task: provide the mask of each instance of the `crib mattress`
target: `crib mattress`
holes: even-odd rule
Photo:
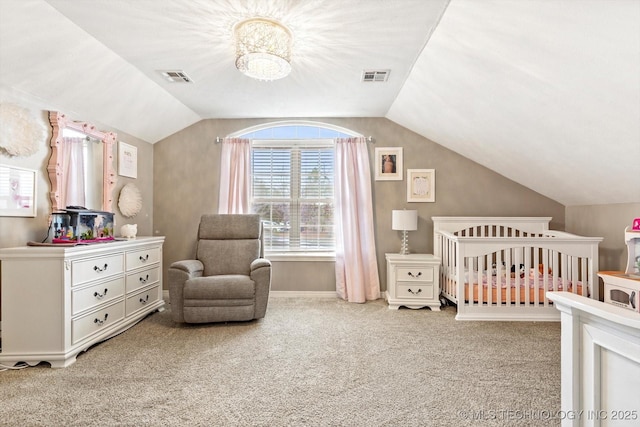
[[[507,292],[508,288],[504,287],[500,288],[494,287],[491,288],[491,303],[497,303],[498,299],[498,290],[500,293],[500,302],[509,302],[513,303],[517,302],[522,303],[526,303],[526,299],[527,289],[521,285],[520,290],[519,299],[517,298],[516,287],[512,285],[510,298],[508,298]],[[535,299],[536,291],[538,294],[538,300],[539,304],[544,302],[546,292],[544,288],[529,287],[528,292],[529,295],[528,300],[529,303],[535,303]],[[485,303],[489,303],[489,291],[486,285],[483,285],[481,302]],[[473,302],[477,303],[480,302],[479,293],[479,287],[476,282],[473,286]],[[469,291],[469,284],[465,283],[465,302],[470,302]],[[577,293],[582,295],[582,284],[578,282],[577,289]],[[573,293],[573,287],[569,284],[568,291]]]

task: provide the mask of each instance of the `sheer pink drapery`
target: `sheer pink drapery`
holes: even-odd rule
[[[85,184],[84,180],[85,174],[85,164],[83,150],[83,146],[85,142],[85,138],[79,137],[64,137],[60,152],[60,162],[63,168],[67,173],[63,176],[62,193],[60,196],[61,207],[72,206],[85,206]]]
[[[220,180],[219,203],[218,213],[223,214],[243,214],[250,213],[250,191],[251,187],[250,178],[250,140],[238,138],[225,138],[222,143],[220,167]]]
[[[347,301],[359,303],[380,298],[380,287],[375,242],[370,165],[365,137],[336,139],[335,217],[336,229],[336,289],[339,296]]]

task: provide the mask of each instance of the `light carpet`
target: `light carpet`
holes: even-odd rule
[[[389,310],[383,300],[354,305],[337,299],[271,298],[265,319],[246,323],[179,325],[172,323],[169,310],[151,315],[127,331],[86,351],[67,369],[51,369],[45,364],[17,371],[0,372],[0,425],[7,426],[376,426],[559,425],[560,393],[560,324],[555,322],[461,322],[454,320],[455,308],[450,306],[440,312],[407,309]]]

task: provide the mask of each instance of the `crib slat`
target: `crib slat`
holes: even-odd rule
[[[549,250],[549,260],[551,267],[552,272],[549,279],[550,281],[549,286],[549,290],[557,291],[557,281],[559,268],[557,256],[556,252],[552,250]]]
[[[478,291],[478,306],[482,306],[484,299],[483,273],[484,269],[484,261],[482,256],[478,257],[477,261],[478,277],[477,275]],[[487,292],[491,293],[490,288]]]
[[[580,256],[579,260],[578,269],[578,276],[577,281],[578,279],[578,283],[581,287],[581,290],[580,295],[587,296],[588,298],[589,294],[585,292],[586,288],[586,282],[583,283],[583,278],[587,277],[586,276],[585,262],[586,260]]]
[[[487,293],[487,303],[489,306],[493,304],[493,293],[492,289],[493,277],[492,261],[494,257],[494,253],[489,257],[485,258],[486,263],[485,265],[486,269]]]
[[[512,260],[512,256],[511,249],[506,250],[505,263],[506,261],[505,268],[505,272],[506,294],[506,298],[505,303],[509,304],[511,300],[511,278],[510,273],[511,265],[513,265]]]
[[[447,290],[448,294],[454,297],[457,301],[458,297],[456,291],[456,287],[451,279],[453,274],[455,274],[456,262],[457,258],[456,254],[455,247],[458,243],[448,240],[449,259],[451,263],[447,273],[448,275],[447,286]]]
[[[501,306],[502,301],[500,287],[501,278],[503,273],[503,251],[496,251],[496,271],[495,278],[496,279],[492,278],[492,284],[494,280],[497,288],[496,295],[496,307]]]
[[[546,297],[546,292],[550,289],[550,285],[549,281],[550,277],[550,271],[553,271],[553,267],[551,263],[553,259],[550,259],[550,249],[544,249],[542,253],[542,258],[543,258],[542,262],[544,267],[543,274],[544,274],[543,279],[543,284],[545,292],[544,302],[544,306],[547,307],[549,306],[549,301]]]
[[[537,308],[539,303],[540,283],[540,272],[538,267],[540,263],[540,258],[539,260],[540,252],[539,248],[535,247],[533,249],[533,263],[534,267],[533,268],[534,276],[533,281],[534,279],[534,303]],[[543,271],[544,273],[544,268]]]
[[[570,274],[567,257],[565,254],[560,254],[561,264],[561,272],[562,276],[561,280],[562,290],[564,291],[568,291],[568,281],[566,277]]]
[[[572,266],[573,264],[573,270],[572,287],[575,288],[575,293],[579,294],[583,293],[582,292],[580,288],[581,284],[580,283],[580,257],[572,257],[573,261]]]
[[[522,263],[522,253],[521,248],[514,248],[515,261],[513,269],[514,271],[513,277],[514,281],[513,285],[515,292],[515,305],[520,305],[521,289],[521,283],[522,279],[520,273],[520,266]]]
[[[523,279],[525,296],[524,295],[525,305],[529,306],[530,301],[530,293],[531,285],[530,281],[531,261],[531,247],[525,245],[524,254],[524,275]]]

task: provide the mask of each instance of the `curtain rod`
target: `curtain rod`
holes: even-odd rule
[[[220,137],[216,137],[215,141],[216,143],[220,143],[225,139],[221,137]],[[371,136],[369,136],[365,138],[367,142],[373,142],[374,140],[375,139]]]

